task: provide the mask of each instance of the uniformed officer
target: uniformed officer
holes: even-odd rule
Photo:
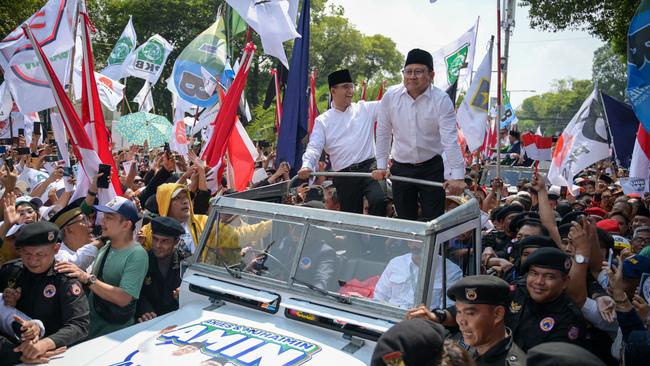
[[[183,227],[175,220],[168,217],[159,216],[151,219],[152,231],[152,247],[148,252],[149,268],[144,280],[136,312],[136,318],[138,322],[146,321],[175,310],[179,309],[178,290],[181,282],[180,263],[181,259],[176,246],[179,241],[179,237],[184,233]]]
[[[386,331],[378,340],[371,359],[371,366],[399,365],[418,366],[438,365],[442,357],[445,330],[442,326],[428,319],[416,318],[403,321],[395,325]]]
[[[464,342],[475,349],[474,357],[477,366],[486,365],[525,365],[525,354],[515,343],[512,336],[512,332],[505,324],[506,309],[510,302],[510,288],[507,282],[494,276],[480,275],[466,277],[452,285],[447,291],[448,297],[455,301],[456,315],[456,321],[463,336]]]
[[[547,342],[534,347],[527,352],[527,365],[540,366],[570,365],[593,366],[605,366],[605,363],[593,354],[581,347],[569,343],[559,342]]]
[[[0,269],[0,286],[10,297],[2,296],[18,309],[30,317],[40,319],[45,327],[45,337],[34,343],[24,341],[18,348],[26,359],[35,359],[51,351],[80,342],[87,337],[89,325],[89,305],[82,286],[77,279],[71,278],[54,270],[55,255],[60,247],[56,244],[59,228],[51,222],[39,221],[22,226],[16,235],[15,247],[19,250],[20,260],[7,264]]]

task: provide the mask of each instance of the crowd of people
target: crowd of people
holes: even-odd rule
[[[448,277],[446,296],[453,305],[433,308],[400,299],[391,302],[389,274],[382,275],[375,289],[375,299],[408,308],[405,319],[378,338],[371,365],[547,365],[568,364],[601,365],[645,365],[650,354],[648,289],[645,280],[650,272],[650,196],[625,195],[617,179],[622,173],[607,162],[598,163],[574,178],[575,191],[547,185],[541,174],[508,186],[496,178],[488,187],[478,184],[482,166],[465,167],[458,141],[453,103],[444,92],[432,86],[433,66],[431,55],[417,48],[408,54],[403,71],[404,83],[390,88],[381,102],[353,102],[354,80],[348,70],[337,71],[328,77],[333,106],[317,118],[299,169],[295,169],[297,193],[289,202],[311,208],[424,221],[432,220],[466,200],[459,195],[470,194],[479,202],[482,218],[481,275]],[[196,253],[207,222],[211,196],[232,194],[225,179],[216,179],[220,187],[212,189],[211,171],[198,156],[198,148],[184,156],[163,149],[135,146],[114,153],[122,194],[100,204],[98,197],[107,195],[102,172],[91,178],[87,192],[75,192],[75,174],[50,158],[58,153],[50,144],[39,144],[38,128],[26,155],[18,155],[19,147],[27,146],[21,136],[15,148],[8,147],[0,173],[2,191],[0,266],[0,343],[0,364],[43,363],[74,345],[179,309],[180,263]],[[250,189],[291,180],[291,167],[275,159],[272,149],[259,147],[259,171]],[[207,239],[211,246],[238,254],[250,233],[234,230]],[[420,257],[411,253],[391,260],[384,273],[418,269]],[[313,171],[364,172],[365,177],[309,177]],[[389,180],[391,175],[441,182],[442,188]],[[264,222],[255,227],[257,233],[270,230]],[[522,160],[511,147],[507,158]]]

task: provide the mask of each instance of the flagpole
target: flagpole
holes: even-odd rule
[[[79,21],[79,17],[81,2],[78,2],[76,10],[74,15],[73,40],[73,46],[70,52],[70,65],[68,85],[69,86],[68,93],[71,101],[74,101],[74,87],[73,83],[74,67],[74,62],[76,51],[77,53],[76,46],[76,38],[78,25]]]
[[[497,105],[498,115],[496,120],[498,131],[500,131],[500,125],[502,113],[502,99],[501,66],[501,0],[497,0],[497,81]],[[500,178],[501,168],[500,170],[501,160],[501,137],[497,134],[497,145],[496,168],[496,178]],[[497,192],[497,198],[500,198],[500,192]]]

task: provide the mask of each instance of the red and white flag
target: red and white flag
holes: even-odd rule
[[[642,178],[646,180],[650,178],[650,134],[643,128],[642,124],[639,124],[639,128],[637,134],[629,170],[629,176],[633,178]],[[649,186],[646,185],[646,192]]]
[[[319,113],[316,101],[315,88],[315,81],[316,73],[315,71],[310,74],[310,88],[309,99],[308,122],[308,134],[310,135],[313,129],[316,117],[320,114]]]
[[[520,139],[521,141],[521,148],[530,159],[535,160],[544,160],[548,161],[552,160],[552,137],[546,137],[528,132],[522,134]]]
[[[238,191],[246,190],[253,176],[255,163],[258,157],[257,150],[240,121],[238,120],[229,138],[227,150],[229,169],[230,187]]]

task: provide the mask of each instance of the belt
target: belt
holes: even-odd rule
[[[395,164],[407,167],[419,167],[427,165],[433,163],[437,159],[441,159],[441,155],[435,155],[434,157],[428,160],[418,163],[403,163],[393,160],[392,159],[393,164]]]
[[[350,172],[358,170],[361,168],[364,168],[372,164],[375,160],[374,158],[371,158],[355,164],[352,164],[343,169],[339,170],[339,172]]]

